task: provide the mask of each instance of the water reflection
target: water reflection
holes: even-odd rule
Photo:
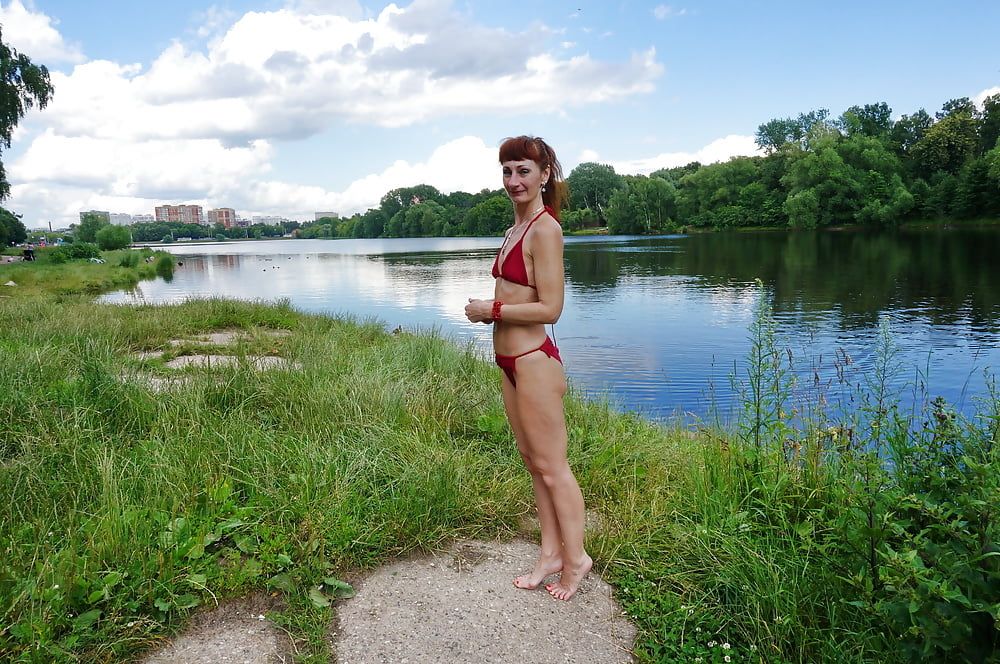
[[[570,238],[566,242],[567,297],[564,315],[554,331],[574,384],[590,393],[606,391],[625,407],[659,417],[678,411],[707,414],[713,399],[724,412],[735,399],[730,376],[743,374],[748,345],[747,332],[762,284],[779,321],[781,337],[800,373],[801,383],[836,388],[842,367],[857,381],[871,371],[877,326],[883,318],[891,323],[908,380],[919,370],[933,392],[971,407],[969,396],[986,391],[981,371],[1000,361],[997,299],[990,285],[1000,283],[1000,269],[991,260],[1000,248],[999,229],[967,229],[954,231],[749,233],[713,234],[651,238]],[[285,298],[304,311],[378,319],[391,327],[436,327],[460,340],[469,340],[488,353],[489,327],[467,323],[462,312],[468,297],[489,297],[493,284],[489,272],[499,238],[417,240],[278,241],[171,247],[182,262],[172,282],[143,282],[135,292],[107,295],[106,301],[176,302],[191,297],[220,296],[270,300]]]

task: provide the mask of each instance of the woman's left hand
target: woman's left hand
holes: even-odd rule
[[[483,300],[470,298],[468,303],[465,308],[465,314],[469,321],[475,323],[492,323],[491,315],[493,300]]]

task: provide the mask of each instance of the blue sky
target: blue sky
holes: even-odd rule
[[[568,172],[583,160],[607,162],[623,173],[641,173],[697,159],[711,161],[754,152],[753,133],[762,121],[827,107],[835,117],[851,105],[887,101],[896,116],[923,108],[932,113],[950,98],[1000,92],[1000,48],[996,47],[999,2],[703,2],[695,3],[558,1],[509,3],[424,0],[394,4],[348,0],[178,1],[163,3],[0,0],[4,40],[52,70],[56,93],[50,108],[27,116],[3,156],[13,188],[5,206],[23,215],[27,225],[67,225],[88,208],[150,214],[155,204],[188,202],[236,208],[240,215],[273,214],[308,220],[318,210],[348,214],[371,207],[387,189],[426,182],[446,191],[500,186],[494,148],[504,136],[530,132],[552,142]]]

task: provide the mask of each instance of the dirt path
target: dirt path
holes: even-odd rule
[[[381,568],[357,584],[357,596],[338,603],[336,623],[330,630],[331,647],[339,664],[412,663],[435,662],[443,663],[546,664],[553,662],[631,663],[630,648],[636,632],[612,599],[611,588],[592,572],[570,603],[553,600],[544,589],[526,591],[512,587],[512,577],[531,568],[538,546],[519,540],[509,542],[460,541],[437,555],[413,557]],[[187,632],[143,662],[147,664],[197,664],[212,662],[246,662],[253,664],[291,661],[287,640],[269,621],[259,621],[258,606],[230,606],[202,615]]]

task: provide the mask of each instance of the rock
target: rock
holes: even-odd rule
[[[5,283],[4,286],[12,287],[17,286],[16,282],[15,282],[11,280]]]

